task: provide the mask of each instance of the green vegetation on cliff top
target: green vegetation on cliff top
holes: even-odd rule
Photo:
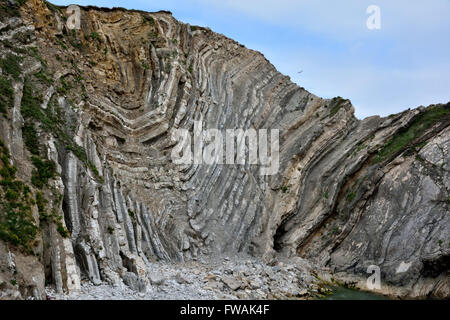
[[[372,160],[374,164],[379,163],[387,159],[410,146],[410,144],[425,133],[425,131],[441,120],[450,116],[450,107],[447,105],[437,105],[429,107],[423,112],[417,116],[415,118],[408,127],[399,132],[384,146]]]

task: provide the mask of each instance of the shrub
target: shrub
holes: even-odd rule
[[[31,251],[31,244],[34,240],[37,234],[37,228],[34,222],[31,206],[30,191],[29,187],[22,182],[15,179],[15,174],[17,170],[14,166],[10,165],[10,154],[4,143],[0,140],[1,167],[0,172],[1,177],[0,184],[1,188],[0,195],[0,239],[22,248],[29,252]]]
[[[22,72],[20,65],[20,64],[23,59],[22,57],[9,53],[6,57],[0,60],[0,66],[2,69],[3,73],[5,73],[11,75],[14,79],[18,80],[19,79]]]
[[[53,4],[47,1],[45,1],[45,3],[48,9],[53,12],[61,12],[61,8],[60,7]]]
[[[70,236],[70,232],[66,229],[62,223],[63,222],[58,221],[57,224],[57,230],[60,235],[64,238],[68,238]]]
[[[348,100],[344,99],[341,97],[336,97],[332,99],[331,104],[332,105],[333,105],[332,109],[330,111],[329,117],[333,117],[343,106]]]
[[[41,192],[37,192],[36,195],[36,204],[38,208],[40,221],[51,223],[55,223],[57,228],[58,233],[64,238],[66,238],[70,236],[70,232],[65,228],[62,222],[62,217],[58,215],[56,211],[54,209],[51,215],[46,212],[46,205],[48,202],[43,196]]]
[[[31,160],[35,168],[32,173],[32,179],[31,177],[32,184],[41,189],[48,183],[48,180],[54,177],[56,173],[56,164],[51,160],[42,160],[35,156],[31,156]]]
[[[16,3],[14,4],[10,2],[6,1],[2,1],[2,5],[0,7],[0,17],[3,22],[3,18],[8,17],[13,17],[20,16],[19,8],[28,1],[26,0],[16,0]]]
[[[39,155],[39,142],[38,138],[37,133],[32,123],[25,123],[24,127],[22,129],[22,133],[24,141],[26,146],[32,154],[37,155]]]
[[[21,104],[21,111],[22,115],[25,119],[30,118],[37,120],[42,120],[43,116],[42,112],[40,108],[41,101],[43,100],[38,97],[34,96],[33,92],[32,83],[27,77],[24,82],[23,90],[23,94]]]
[[[347,200],[351,202],[352,201],[354,200],[356,196],[356,192],[354,191],[352,192],[350,192],[347,196]]]
[[[30,47],[29,50],[29,54],[38,60],[41,64],[41,65],[44,69],[44,71],[47,67],[47,64],[45,60],[40,56],[37,48],[35,47]]]
[[[149,22],[152,25],[156,24],[155,23],[155,21],[153,17],[147,16],[143,16],[143,23]]]
[[[0,113],[2,113],[5,117],[7,114],[7,109],[13,105],[14,101],[14,91],[11,85],[10,81],[9,81],[4,77],[0,77]]]
[[[99,39],[99,34],[96,32],[90,32],[92,33],[88,36],[93,40],[99,40],[100,38]]]
[[[50,85],[53,82],[51,78],[42,70],[40,71],[35,73],[34,76],[39,79],[45,82],[45,83]]]

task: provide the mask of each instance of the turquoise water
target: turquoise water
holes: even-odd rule
[[[322,299],[327,300],[389,300],[387,297],[373,293],[356,290],[343,287],[329,287],[333,292],[332,294]]]

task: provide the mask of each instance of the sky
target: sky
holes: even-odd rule
[[[147,11],[167,10],[172,12],[174,17],[183,22],[207,27],[239,42],[248,48],[259,51],[283,74],[290,76],[291,80],[313,93],[324,98],[339,96],[350,99],[355,107],[355,114],[359,118],[375,115],[385,116],[411,108],[450,101],[450,0],[238,0],[131,0],[127,1],[107,0],[50,0],[54,4],[63,5],[75,4],[105,7],[122,7]],[[369,29],[366,21],[379,22],[379,29]],[[376,18],[373,11],[367,11],[372,4],[379,8],[379,14]]]

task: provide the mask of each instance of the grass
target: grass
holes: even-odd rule
[[[69,42],[72,46],[73,47],[77,49],[79,49],[83,47],[83,43],[79,40],[75,39],[69,39]]]
[[[76,157],[84,163],[87,167],[91,169],[95,176],[102,182],[103,182],[103,180],[100,175],[98,170],[94,164],[89,160],[88,159],[86,152],[83,148],[73,143],[66,145],[66,150],[72,151]]]
[[[39,56],[36,48],[30,48],[29,54],[41,62],[42,68],[40,71],[28,76],[24,80],[23,93],[21,105],[21,112],[25,122],[22,131],[25,144],[32,155],[31,161],[35,167],[32,173],[32,184],[41,189],[47,185],[49,179],[53,178],[56,173],[56,164],[50,160],[40,160],[39,155],[40,145],[38,135],[36,129],[38,125],[42,131],[50,133],[57,139],[58,143],[74,153],[87,167],[91,169],[95,176],[101,181],[103,180],[94,164],[89,160],[85,151],[82,147],[77,146],[73,140],[73,133],[71,128],[65,119],[65,115],[63,111],[54,100],[50,101],[46,109],[40,107],[43,102],[42,97],[36,92],[42,92],[42,88],[35,88],[37,83],[48,85],[52,84],[52,79],[47,76],[47,62]],[[2,93],[0,101],[0,111],[2,106],[10,104],[13,98],[12,88],[6,79],[0,80],[0,93]],[[58,93],[65,95],[72,88],[72,84],[61,78],[60,85],[57,89]],[[82,75],[77,75],[75,81],[79,83],[82,88],[84,87]],[[74,65],[75,70],[79,73],[82,72]]]
[[[32,200],[30,196],[31,192],[29,187],[21,181],[17,180],[15,176],[17,168],[10,164],[10,156],[9,151],[3,141],[0,140],[0,162],[1,166],[0,173],[1,178],[0,183],[0,237],[3,241],[11,243],[23,249],[27,252],[31,252],[31,248],[37,234],[38,229],[34,222],[32,211]]]
[[[143,16],[143,23],[147,23],[148,22],[152,25],[156,24],[155,23],[155,21],[153,17],[147,16]]]
[[[329,117],[333,117],[343,106],[348,100],[344,99],[341,97],[336,97],[332,99],[330,107],[331,106],[333,106],[330,112]]]
[[[364,143],[365,142],[361,141],[359,142],[358,142],[357,146],[354,152],[353,151],[352,157],[358,154],[359,152],[367,147]]]
[[[66,44],[61,40],[60,39],[56,39],[56,40],[61,47],[65,50],[69,49],[68,48]]]
[[[96,175],[99,180],[101,180],[98,170],[92,162],[90,162],[84,149],[74,143],[73,139],[67,132],[68,127],[61,110],[51,104],[44,110],[39,107],[42,102],[42,98],[36,97],[33,93],[33,84],[30,78],[26,78],[24,85],[21,112],[26,124],[23,128],[22,131],[26,145],[32,154],[38,155],[39,145],[36,131],[32,122],[39,122],[42,129],[47,132],[51,132],[66,149],[72,151],[76,157],[82,161]],[[35,185],[41,188],[46,184],[45,177],[40,177],[36,171],[35,178]],[[62,80],[62,87],[66,90],[71,86]],[[41,165],[36,159],[33,163]]]
[[[405,156],[409,156],[414,154],[414,153],[418,152],[428,143],[427,141],[423,141],[423,142],[416,144],[408,148],[404,153]],[[416,157],[419,157],[417,154]]]
[[[11,75],[15,80],[19,79],[22,72],[20,65],[23,59],[22,57],[10,53],[6,55],[6,57],[0,60],[0,66],[2,70],[2,72]]]
[[[36,130],[35,129],[33,124],[31,123],[25,123],[22,129],[22,134],[24,142],[29,151],[34,155],[39,155],[39,141]]]
[[[39,72],[34,73],[34,76],[39,79],[41,80],[48,85],[51,85],[53,81],[52,80],[42,68]]]
[[[6,1],[2,0],[2,4],[0,7],[0,19],[2,22],[4,18],[15,17],[21,16],[20,15],[19,8],[28,1],[26,0],[16,0],[16,4],[15,5],[11,4]]]
[[[72,85],[64,80],[65,79],[61,79],[61,86],[57,88],[57,92],[62,95],[66,95],[69,90],[72,89]]]
[[[50,160],[42,160],[36,156],[31,156],[31,160],[35,168],[32,172],[31,182],[35,186],[40,189],[41,189],[48,184],[48,180],[52,178],[56,175],[56,165],[54,161]]]
[[[362,189],[360,187],[363,182],[368,178],[366,177],[362,177],[362,180],[361,178],[357,178],[347,190],[346,200],[350,202],[351,202],[355,199],[358,194],[358,190]]]
[[[12,38],[15,42],[19,42],[21,44],[25,45],[29,43],[31,39],[31,34],[28,32],[18,32],[14,34]],[[22,49],[17,50],[13,49],[14,52],[19,53],[25,53],[25,51],[26,50]]]
[[[335,226],[331,231],[332,234],[335,235],[333,234],[338,234],[340,232],[340,228],[337,226]]]
[[[352,201],[354,200],[356,196],[356,192],[354,191],[352,192],[350,192],[347,196],[347,200],[351,202]]]
[[[25,119],[30,118],[41,121],[44,120],[44,116],[41,109],[40,110],[40,105],[43,101],[41,97],[36,97],[33,92],[32,82],[27,77],[24,82],[23,90],[23,94],[21,104],[21,111],[22,115]]]
[[[45,220],[47,217],[47,215],[45,211],[46,207],[46,205],[48,202],[44,197],[42,193],[40,192],[36,192],[35,198],[35,202],[38,208],[38,209],[40,220]]]
[[[151,40],[152,39],[158,40],[158,33],[155,31],[152,31],[148,32],[148,36]]]
[[[45,1],[45,3],[48,9],[52,12],[61,12],[61,8],[47,1]]]
[[[6,118],[7,114],[7,110],[13,105],[14,101],[14,91],[9,80],[6,78],[2,76],[0,76],[0,113],[4,115]]]
[[[91,34],[87,37],[90,38],[92,40],[100,40],[99,34],[96,32],[91,32]]]
[[[171,69],[172,69],[172,65],[169,63],[168,62],[165,66],[165,71],[166,73],[170,73]]]
[[[60,235],[64,238],[68,238],[70,236],[70,232],[64,226],[62,222],[62,216],[58,215],[58,214],[54,209],[51,214],[48,214],[46,206],[48,202],[44,197],[42,193],[37,191],[36,196],[36,204],[38,208],[39,214],[39,218],[41,222],[54,223],[56,224],[57,230]]]
[[[437,105],[428,108],[414,119],[408,127],[399,132],[383,147],[373,159],[373,164],[379,163],[394,156],[400,152],[408,148],[414,141],[425,133],[425,131],[442,119],[450,117],[450,106]]]

